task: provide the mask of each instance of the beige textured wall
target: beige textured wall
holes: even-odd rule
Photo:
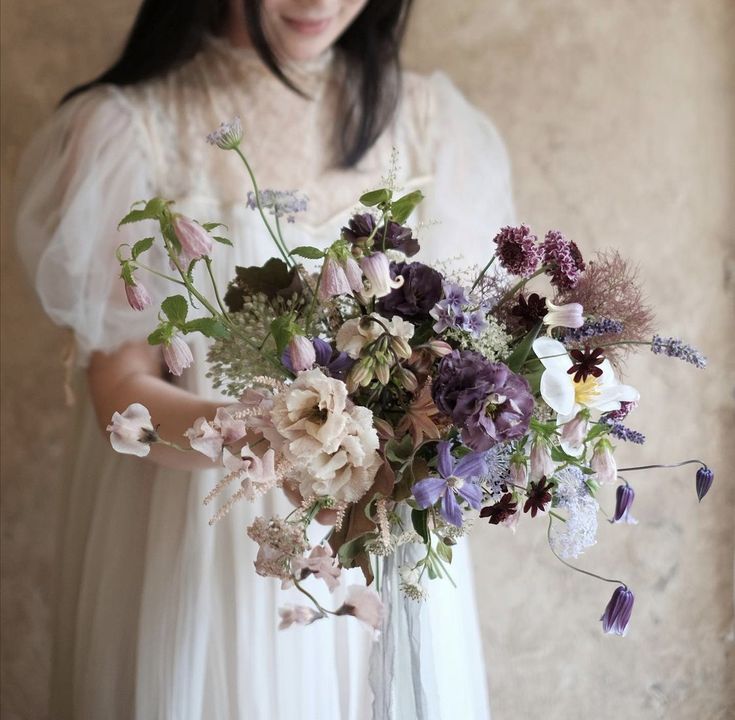
[[[528,524],[514,537],[498,528],[478,527],[474,532],[479,597],[495,720],[522,718],[720,720],[735,716],[733,642],[733,422],[733,191],[735,183],[735,59],[729,45],[735,32],[735,3],[731,0],[451,0],[418,0],[407,55],[410,64],[421,69],[444,68],[499,126],[512,152],[519,216],[539,229],[560,226],[589,251],[615,244],[640,264],[664,333],[681,334],[711,355],[711,367],[706,374],[672,360],[643,357],[630,364],[629,380],[645,392],[634,424],[652,438],[645,447],[623,455],[638,462],[702,456],[718,470],[716,487],[700,508],[695,505],[692,471],[658,472],[635,478],[638,527],[603,527],[602,542],[581,560],[581,566],[625,578],[638,595],[631,633],[624,639],[602,636],[597,621],[611,588],[566,570],[546,551],[542,523]],[[48,663],[54,512],[64,414],[59,359],[62,335],[41,316],[12,251],[10,182],[21,147],[63,89],[103,68],[120,42],[138,3],[134,0],[72,0],[68,2],[5,0],[2,27],[3,74],[2,449],[3,489],[2,718],[43,719]]]

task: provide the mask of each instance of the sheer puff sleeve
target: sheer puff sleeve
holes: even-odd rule
[[[515,224],[515,211],[512,193],[510,162],[503,140],[492,122],[480,111],[469,103],[444,73],[435,73],[429,78],[428,121],[429,146],[434,156],[434,179],[427,191],[427,215],[424,219],[428,226],[422,232],[437,258],[463,255],[463,263],[485,265],[494,250],[492,239],[502,226]]]
[[[149,198],[154,194],[148,136],[135,110],[119,90],[108,86],[101,86],[78,96],[64,104],[33,139],[22,157],[18,177],[18,206],[16,236],[19,252],[47,314],[56,324],[71,328],[76,336],[79,363],[85,366],[92,351],[110,352],[126,341],[144,339],[156,325],[157,305],[162,293],[161,283],[151,274],[138,271],[137,276],[153,299],[153,304],[144,311],[135,311],[128,305],[115,252],[117,247],[154,234],[154,226],[142,223],[116,227],[134,202]],[[162,267],[162,254],[155,248],[143,256],[147,264]]]

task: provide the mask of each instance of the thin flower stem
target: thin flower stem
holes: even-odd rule
[[[155,275],[173,283],[181,285],[185,285],[184,282],[173,277],[160,272],[142,263],[137,260],[133,261],[135,265]]]
[[[296,588],[303,594],[311,600],[314,605],[322,614],[322,616],[326,616],[328,614],[337,615],[337,613],[329,610],[323,607],[316,599],[313,595],[303,588],[299,581],[293,576],[293,581]]]
[[[503,296],[497,304],[498,307],[504,304],[508,300],[514,296],[518,291],[522,290],[527,283],[534,278],[544,273],[548,268],[548,266],[542,266],[527,278],[524,278],[515,285],[507,292]]]
[[[285,246],[282,246],[277,233],[273,229],[266,217],[260,199],[260,192],[256,181],[255,176],[249,163],[239,147],[234,149],[243,162],[250,177],[253,186],[256,205],[263,221],[267,229],[283,258],[287,265],[292,267],[296,264],[290,256]]]
[[[231,323],[227,309],[225,308],[220,296],[218,288],[211,267],[211,258],[205,256],[204,258],[208,274],[210,278],[217,303],[222,312],[224,319],[229,323]]]
[[[640,466],[619,468],[617,472],[624,472],[654,469],[667,469],[676,468],[691,464],[698,464],[705,468],[708,466],[703,461],[696,459],[690,459],[679,463],[671,464],[655,464]]]
[[[474,282],[469,292],[472,293],[485,276],[488,270],[489,270],[496,258],[496,255],[493,255],[490,260],[482,270]]]
[[[627,589],[627,584],[620,580],[616,579],[607,578],[597,574],[577,567],[571,564],[559,556],[557,552],[555,551],[551,542],[551,529],[553,521],[553,517],[550,516],[547,534],[547,538],[550,549],[556,558],[563,564],[573,570],[605,582],[621,585]]]

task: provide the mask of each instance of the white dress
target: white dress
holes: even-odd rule
[[[127,88],[100,87],[65,104],[35,138],[22,163],[18,243],[46,311],[56,323],[74,329],[81,367],[93,350],[111,350],[128,340],[144,338],[155,325],[156,310],[136,314],[126,303],[114,254],[116,246],[150,234],[141,224],[115,229],[132,202],[158,195],[175,200],[177,210],[199,220],[225,222],[234,247],[217,246],[214,271],[223,287],[236,266],[261,263],[276,253],[257,216],[242,201],[250,185],[236,156],[205,144],[204,137],[222,121],[240,114],[245,130],[243,145],[263,188],[298,189],[310,196],[310,210],[284,229],[290,245],[326,245],[335,239],[363,191],[376,187],[389,170],[393,147],[398,151],[397,185],[407,191],[420,187],[428,197],[415,216],[425,263],[462,253],[470,263],[485,263],[495,231],[513,218],[507,157],[494,127],[465,100],[445,76],[405,74],[403,98],[395,121],[355,170],[329,169],[329,133],[336,95],[328,57],[295,68],[296,80],[314,99],[305,101],[284,87],[262,65],[254,53],[212,39],[195,59],[162,79]],[[367,720],[373,716],[367,668],[373,639],[353,618],[335,618],[278,632],[277,607],[301,600],[253,571],[256,546],[244,532],[256,515],[286,514],[288,502],[273,493],[251,504],[240,503],[228,517],[212,528],[201,500],[218,480],[218,470],[182,473],[113,452],[98,428],[82,385],[75,411],[67,499],[62,522],[51,717],[81,720]],[[429,720],[485,720],[489,716],[485,675],[469,559],[461,543],[452,567],[457,591],[447,581],[432,582],[422,611],[427,692],[432,696]],[[191,341],[196,363],[180,382],[192,392],[215,397],[206,377],[206,345],[196,338]],[[154,293],[173,292],[145,276],[144,282]],[[360,582],[359,571],[350,571],[349,582]],[[340,591],[324,602],[336,604]]]

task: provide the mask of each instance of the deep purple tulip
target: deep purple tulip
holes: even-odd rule
[[[706,466],[705,466],[698,469],[696,475],[696,490],[698,498],[700,502],[708,492],[713,482],[714,475],[713,471]]]
[[[601,618],[603,630],[606,634],[616,634],[623,637],[626,634],[631,617],[634,601],[634,596],[627,586],[621,585],[616,588]]]

